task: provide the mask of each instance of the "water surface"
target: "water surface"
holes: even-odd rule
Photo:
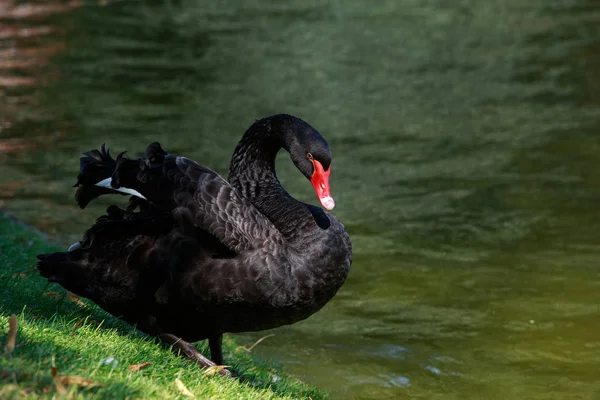
[[[106,199],[82,212],[72,200],[79,153],[106,143],[115,150],[140,154],[151,141],[159,140],[170,152],[183,154],[226,173],[232,149],[243,132],[256,118],[284,111],[301,117],[321,131],[333,147],[332,192],[337,203],[335,213],[346,225],[354,242],[355,260],[349,280],[334,300],[319,313],[300,324],[276,330],[254,350],[285,365],[286,370],[345,399],[423,398],[428,399],[554,399],[600,397],[600,241],[600,6],[595,1],[431,0],[362,2],[357,0],[212,2],[183,0],[176,2],[144,1],[44,4],[8,2],[0,7],[0,203],[11,213],[37,226],[63,244],[72,243],[107,205]],[[277,163],[284,187],[301,200],[316,202],[310,186],[283,154]],[[249,344],[266,333],[243,335],[239,340]]]

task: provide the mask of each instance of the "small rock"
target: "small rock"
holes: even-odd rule
[[[113,357],[108,357],[104,359],[100,362],[104,365],[110,365],[113,367],[111,368],[116,368],[118,365],[118,360],[117,360]]]

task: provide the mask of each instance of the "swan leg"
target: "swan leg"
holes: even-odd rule
[[[223,334],[219,334],[213,337],[209,337],[208,342],[209,340],[209,346],[211,354],[211,360],[218,365],[224,365],[223,361],[222,348],[222,340]]]
[[[159,335],[160,339],[172,346],[173,351],[183,357],[193,361],[201,366],[201,367],[208,368],[216,366],[217,364],[201,354],[195,347],[194,345],[172,334],[163,333]],[[232,375],[227,369],[222,369],[218,373],[225,376]]]

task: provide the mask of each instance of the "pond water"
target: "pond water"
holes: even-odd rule
[[[269,1],[123,1],[31,3],[8,0],[0,4],[0,206],[64,244],[73,242],[107,205],[106,199],[81,212],[72,201],[79,154],[105,143],[116,151],[127,150],[135,156],[157,139],[171,152],[186,155],[225,174],[235,143],[255,118],[282,112],[300,116],[317,128],[330,142],[334,156],[331,180],[337,215],[346,225],[353,240],[355,259],[350,277],[335,299],[318,314],[296,325],[264,333],[242,335],[238,340],[248,344],[267,333],[275,333],[256,347],[255,353],[282,363],[287,371],[344,399],[422,398],[427,399],[529,399],[600,398],[600,25],[600,3],[594,0],[419,0],[366,2],[354,0]],[[300,200],[316,202],[310,186],[284,155],[278,161],[278,172],[285,187]]]

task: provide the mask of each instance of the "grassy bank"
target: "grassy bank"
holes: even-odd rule
[[[57,246],[49,243],[39,234],[0,213],[0,341],[4,354],[0,356],[0,398],[50,398],[54,397],[123,399],[127,398],[160,399],[183,398],[214,399],[270,399],[325,398],[324,394],[284,374],[274,366],[260,361],[230,339],[224,338],[224,354],[226,363],[234,369],[238,378],[233,379],[208,374],[191,363],[174,355],[165,346],[105,313],[90,302],[71,298],[57,285],[48,283],[35,272],[35,254],[57,250]],[[18,326],[15,350],[4,349],[9,337],[9,319],[12,314],[16,315]],[[79,376],[89,380],[74,385],[69,376]],[[51,368],[56,367],[57,375],[52,379]]]

